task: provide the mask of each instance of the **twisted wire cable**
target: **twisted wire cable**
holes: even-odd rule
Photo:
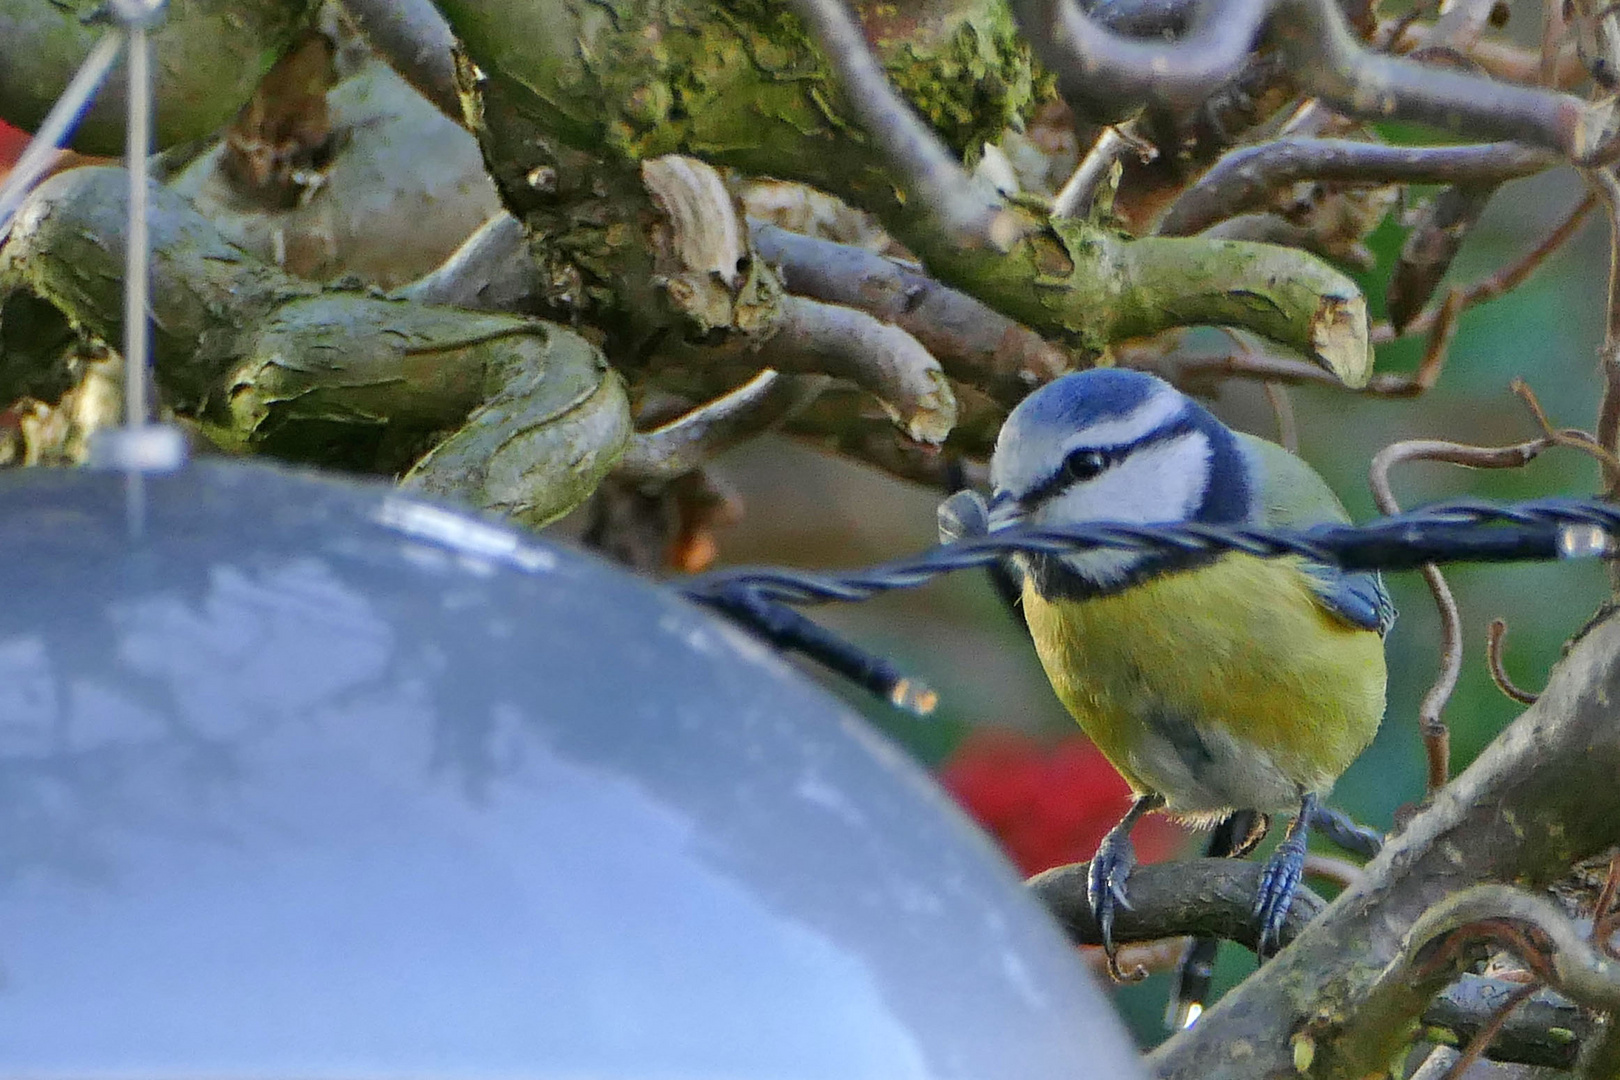
[[[1196,523],[1132,524],[1105,522],[1046,528],[1021,526],[962,539],[879,565],[843,571],[810,571],[779,568],[731,568],[691,578],[675,586],[687,598],[718,611],[785,650],[801,652],[895,704],[917,712],[930,712],[936,697],[925,685],[904,675],[889,662],[843,640],[787,606],[862,601],[884,592],[923,585],[946,573],[988,566],[1017,554],[1058,556],[1102,548],[1197,556],[1236,552],[1267,558],[1294,556],[1358,571],[1414,569],[1426,563],[1540,561],[1615,554],[1615,536],[1620,535],[1620,507],[1590,499],[1548,498],[1509,504],[1462,498],[1362,524],[1328,524],[1301,530]]]

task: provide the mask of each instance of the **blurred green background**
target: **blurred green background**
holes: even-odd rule
[[[1592,214],[1578,235],[1515,293],[1465,312],[1437,387],[1416,400],[1376,399],[1319,387],[1293,390],[1302,455],[1325,475],[1357,519],[1375,515],[1366,474],[1372,454],[1392,441],[1420,436],[1495,445],[1532,438],[1539,431],[1508,383],[1520,376],[1535,390],[1555,425],[1592,427],[1601,387],[1597,369],[1607,271],[1606,232],[1601,214]],[[816,617],[869,648],[891,657],[940,690],[940,708],[931,719],[912,719],[858,694],[845,694],[925,765],[939,768],[974,728],[1011,727],[1045,740],[1071,739],[1075,726],[1053,697],[1021,629],[1007,616],[980,574],[963,574],[924,589],[860,604],[819,608]],[[721,463],[716,473],[743,495],[747,519],[722,539],[725,561],[820,566],[858,565],[916,550],[934,542],[935,494],[782,440],[751,446]],[[1494,616],[1507,619],[1506,670],[1523,687],[1539,690],[1562,645],[1607,595],[1603,567],[1585,562],[1559,565],[1471,567],[1449,572],[1464,619],[1465,671],[1444,716],[1452,728],[1453,771],[1461,770],[1521,709],[1495,688],[1485,667],[1485,627]],[[1379,737],[1337,786],[1334,802],[1357,819],[1381,829],[1391,828],[1397,808],[1423,797],[1425,760],[1414,722],[1419,700],[1438,670],[1438,618],[1426,586],[1415,572],[1388,580],[1401,615],[1387,642],[1390,667],[1389,707]],[[1446,278],[1459,285],[1486,275],[1530,250],[1580,200],[1584,189],[1574,173],[1567,170],[1502,187]],[[1418,462],[1395,470],[1395,488],[1404,506],[1465,494],[1504,499],[1594,492],[1599,478],[1594,463],[1576,451],[1553,449],[1523,470],[1473,470]],[[1233,381],[1211,405],[1231,426],[1276,438],[1276,420],[1258,384]],[[1117,990],[1118,1001],[1144,1045],[1159,1041],[1168,977],[1161,975]],[[1382,318],[1384,287],[1406,231],[1392,215],[1371,239],[1378,265],[1359,276],[1376,318]],[[1378,350],[1379,371],[1410,371],[1423,353],[1423,341],[1414,338]],[[1219,974],[1222,989],[1253,970],[1252,957],[1231,946],[1223,951]]]

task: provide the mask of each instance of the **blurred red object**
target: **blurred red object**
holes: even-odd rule
[[[1106,832],[1121,820],[1130,802],[1130,788],[1091,742],[1078,735],[1052,744],[1012,730],[986,729],[971,733],[939,770],[941,783],[971,815],[995,837],[1026,876],[1055,866],[1089,859]],[[1139,860],[1149,862],[1172,855],[1182,846],[1188,832],[1159,814],[1144,819],[1132,833]]]
[[[7,172],[20,156],[30,140],[29,134],[18,129],[0,119],[0,174]]]

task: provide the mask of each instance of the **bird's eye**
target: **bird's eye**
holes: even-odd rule
[[[1106,453],[1095,450],[1079,450],[1069,455],[1065,461],[1064,470],[1069,477],[1075,480],[1088,480],[1095,477],[1104,471],[1110,462]]]

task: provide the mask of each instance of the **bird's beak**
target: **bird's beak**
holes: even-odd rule
[[[1024,509],[1017,499],[1003,492],[993,496],[989,504],[988,524],[991,532],[999,531],[1018,523],[1023,519]]]

